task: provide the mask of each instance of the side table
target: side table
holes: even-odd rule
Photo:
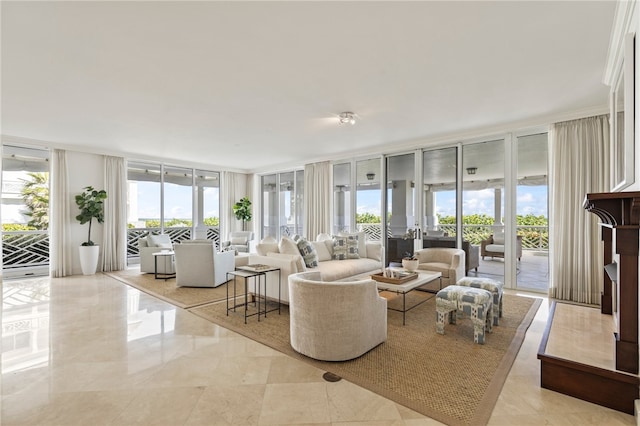
[[[257,315],[259,321],[262,314],[266,319],[267,313],[277,310],[280,315],[281,310],[280,291],[280,268],[272,268],[256,270],[250,266],[244,266],[239,269],[227,273],[227,292],[226,297],[227,317],[230,311],[236,311],[236,307],[244,307],[244,322],[247,323],[247,318],[251,316]],[[277,307],[271,309],[267,309],[266,283],[267,277],[267,272],[273,272],[278,271],[278,296]],[[248,299],[251,278],[253,278],[254,290],[254,302],[257,309],[255,313],[249,314],[248,307],[250,303]],[[236,304],[237,292],[237,278],[244,278],[244,302]],[[233,281],[233,291],[232,306],[230,306],[230,289],[231,281]],[[264,284],[264,295],[261,291]]]
[[[163,279],[165,280],[176,277],[174,262],[174,251],[167,250],[158,252],[152,254],[154,257],[154,279]],[[162,262],[160,270],[159,268],[159,258],[163,258],[161,260]]]

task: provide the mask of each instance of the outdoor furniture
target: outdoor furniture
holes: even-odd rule
[[[503,232],[491,235],[485,240],[481,241],[481,256],[483,261],[486,256],[504,258],[505,245],[504,234]],[[516,256],[519,262],[522,256],[522,236],[518,235],[516,238]]]
[[[290,311],[290,340],[292,348],[302,354],[315,359],[327,361],[343,361],[359,357],[387,339],[387,301],[379,296],[375,281],[368,279],[346,282],[322,282],[320,272],[304,272],[290,275],[288,279]]]
[[[493,308],[492,295],[489,291],[477,288],[453,285],[439,291],[436,296],[436,332],[440,334],[444,334],[445,318],[447,318],[449,324],[456,324],[457,317],[463,317],[465,314],[471,318],[474,326],[474,342],[480,344],[485,344],[485,331],[492,332],[492,315]]]
[[[445,287],[454,284],[461,278],[465,276],[465,253],[463,250],[454,248],[428,248],[419,250],[413,254],[419,259],[418,271],[425,270],[427,271],[440,272],[442,275],[441,287]]]
[[[185,242],[180,244],[176,244],[174,248],[175,256],[176,284],[179,287],[216,287],[226,282],[228,272],[234,271],[235,267],[234,262],[234,252],[217,252],[213,243],[209,244],[193,244]]]

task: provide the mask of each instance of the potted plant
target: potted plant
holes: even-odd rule
[[[251,209],[251,203],[248,197],[244,197],[234,204],[233,208],[233,212],[237,220],[242,220],[242,230],[245,231],[245,226],[246,222],[251,220],[252,216]]]
[[[405,255],[402,260],[402,264],[404,269],[410,272],[413,272],[417,270],[419,263],[419,261],[416,255],[408,252],[406,252]]]
[[[97,267],[99,248],[91,239],[91,231],[93,219],[100,223],[104,223],[104,214],[103,203],[107,196],[106,190],[97,190],[90,186],[86,186],[81,194],[75,196],[75,201],[81,213],[75,217],[81,225],[89,223],[87,241],[82,243],[79,249],[81,267],[84,275],[90,275],[95,274]]]

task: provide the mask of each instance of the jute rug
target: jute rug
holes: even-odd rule
[[[106,272],[104,273],[122,282],[177,306],[185,309],[222,300],[226,300],[226,284],[215,288],[205,288],[177,287],[175,279],[170,279],[166,280],[162,279],[156,280],[153,274],[147,274],[141,273],[136,269],[130,269],[114,272]],[[243,285],[237,285],[237,294],[244,294]]]
[[[359,358],[343,362],[327,362],[317,361],[297,353],[290,346],[288,308],[284,305],[280,316],[275,311],[258,323],[256,317],[251,317],[246,325],[240,312],[226,317],[224,302],[189,309],[195,314],[293,357],[335,374],[436,420],[451,425],[475,425],[487,423],[508,373],[541,301],[536,299],[504,294],[504,317],[487,337],[485,345],[473,344],[473,328],[470,320],[466,319],[445,327],[445,336],[435,333],[435,300],[432,294],[412,291],[406,301],[413,304],[419,298],[430,297],[428,301],[408,312],[406,325],[402,327],[402,313],[388,310],[388,340]],[[391,306],[400,302],[396,299],[389,302]]]

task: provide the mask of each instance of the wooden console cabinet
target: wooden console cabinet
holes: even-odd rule
[[[639,391],[640,380],[638,376],[639,362],[638,323],[638,295],[640,227],[640,192],[619,192],[587,194],[583,206],[588,211],[597,215],[601,221],[601,237],[603,242],[604,254],[602,263],[605,270],[603,288],[601,295],[601,315],[613,315],[615,328],[612,332],[612,336],[615,355],[612,359],[615,369],[606,369],[547,354],[547,344],[556,306],[554,302],[538,354],[541,364],[541,383],[542,387],[582,399],[630,414],[634,414],[634,401],[640,398]]]
[[[601,311],[605,314],[613,314],[616,326],[615,335],[615,369],[637,375],[639,368],[638,321],[638,285],[640,214],[640,192],[617,192],[615,193],[605,193],[587,194],[583,205],[586,210],[597,215],[601,219],[602,238],[604,245],[604,253],[603,266],[605,270],[603,291],[601,297]]]

